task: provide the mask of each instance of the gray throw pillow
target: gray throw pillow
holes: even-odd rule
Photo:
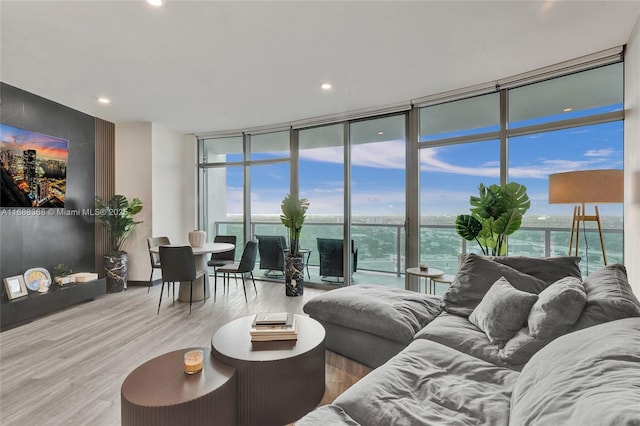
[[[451,285],[444,295],[443,299],[446,312],[466,317],[470,315],[491,287],[500,277],[505,277],[516,289],[535,294],[539,293],[548,286],[544,281],[500,263],[494,261],[489,258],[473,254],[469,254],[467,258],[456,275]]]
[[[525,365],[533,355],[553,340],[554,339],[537,339],[530,336],[528,326],[520,330],[510,339],[505,343],[504,347],[499,350],[499,355],[502,360],[508,363],[511,368]]]
[[[612,264],[598,270],[588,276],[583,283],[587,296],[587,301],[584,309],[572,331],[573,331],[619,319],[640,316],[640,303],[634,295],[627,278],[626,269],[622,264]]]
[[[553,338],[563,334],[569,330],[575,323],[578,319],[585,305],[587,297],[583,286],[580,279],[573,277],[566,277],[557,281],[545,289],[538,295],[538,299],[531,309],[528,319],[529,334],[533,337],[539,339]]]
[[[562,278],[570,276],[582,279],[581,271],[579,267],[580,257],[572,256],[542,257],[508,256],[497,256],[490,259],[515,269],[521,272],[538,278],[549,284],[553,283]]]
[[[469,316],[469,321],[485,332],[491,343],[500,348],[520,330],[527,319],[531,308],[538,298],[537,295],[515,289],[503,276],[493,284],[482,300]]]

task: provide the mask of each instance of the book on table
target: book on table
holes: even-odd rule
[[[252,324],[252,327],[258,326],[271,325],[291,325],[293,318],[293,314],[285,312],[264,312],[256,314],[256,315]]]
[[[251,341],[293,340],[297,339],[297,326],[294,315],[289,313],[284,313],[284,318],[286,318],[284,322],[274,323],[276,317],[271,314],[269,316],[266,323],[261,323],[260,319],[266,316],[263,314],[257,314],[250,329]],[[280,322],[283,316],[278,316]]]

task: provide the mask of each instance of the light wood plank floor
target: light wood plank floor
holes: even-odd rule
[[[171,304],[171,298],[164,298],[159,315],[155,315],[161,287],[155,286],[148,295],[146,287],[131,287],[125,292],[107,295],[53,314],[16,328],[0,333],[0,424],[5,426],[76,425],[120,425],[120,388],[127,375],[139,365],[152,358],[167,352],[193,346],[209,347],[212,335],[219,327],[233,319],[261,311],[285,311],[302,313],[304,302],[326,290],[306,288],[303,297],[285,297],[283,284],[256,281],[258,294],[247,286],[248,303],[245,303],[241,285],[237,289],[232,281],[230,291],[224,295],[219,287],[216,300],[210,298],[205,302],[194,302],[191,316],[188,303],[178,302]],[[368,367],[327,351],[327,387],[321,405],[329,402],[370,371]]]

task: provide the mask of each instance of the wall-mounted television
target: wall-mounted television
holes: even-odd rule
[[[0,207],[63,208],[65,204],[66,182],[68,151],[68,140],[3,124],[0,124]]]

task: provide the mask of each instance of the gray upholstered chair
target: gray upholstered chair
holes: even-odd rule
[[[151,249],[157,247],[161,245],[170,245],[170,241],[168,237],[164,236],[162,237],[157,237],[147,238],[147,243],[149,251],[151,267],[151,272],[148,287],[148,294],[153,284],[153,277],[154,269],[161,269],[159,254],[151,252]]]
[[[343,255],[343,239],[337,239],[317,238],[317,243],[319,255],[319,274],[323,280],[328,277],[336,277],[337,281],[340,281],[340,278],[344,278]],[[357,270],[357,265],[358,251],[352,239],[351,243],[352,267],[351,275]]]
[[[159,246],[159,253],[162,275],[162,284],[160,297],[157,314],[159,314],[163,291],[165,282],[169,291],[169,282],[173,287],[173,299],[175,302],[175,282],[190,282],[190,298],[189,303],[191,315],[191,311],[193,296],[193,282],[200,277],[204,275],[206,278],[206,271],[197,272],[195,264],[195,260],[192,247],[187,245],[185,246]],[[206,290],[207,286],[205,282],[204,289],[204,301],[206,301]]]
[[[258,248],[260,259],[259,269],[266,270],[265,276],[271,276],[268,274],[275,272],[281,272],[284,277],[284,254],[287,249],[286,240],[284,236],[264,236],[256,235],[258,242]]]
[[[217,269],[218,272],[223,273],[224,281],[223,285],[228,284],[229,275],[233,273],[237,280],[236,274],[241,274],[242,281],[245,300],[247,303],[247,298],[244,274],[249,273],[253,283],[254,289],[257,295],[257,289],[255,283],[254,277],[252,272],[255,267],[258,243],[255,241],[250,241],[246,243],[240,262],[238,263],[223,265]]]

